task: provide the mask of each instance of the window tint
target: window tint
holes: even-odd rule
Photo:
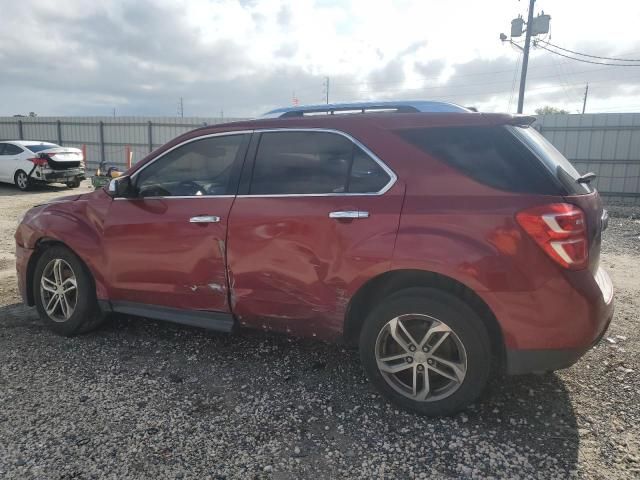
[[[523,143],[504,127],[437,127],[435,128],[403,130],[399,132],[400,136],[429,154],[443,161],[479,182],[498,189],[516,192],[555,195],[560,193],[552,177],[543,165]]]
[[[5,144],[4,149],[2,153],[4,155],[16,155],[21,154],[24,150],[21,148],[15,145],[11,144]]]
[[[262,134],[254,165],[250,194],[309,194],[342,193],[346,191],[346,182],[353,153],[353,143],[341,135],[323,132],[271,132]]]
[[[194,141],[175,149],[143,169],[136,177],[136,184],[138,195],[143,197],[166,196],[190,196],[234,194],[237,180],[234,167],[242,145],[248,135],[228,135],[230,136],[212,137]]]
[[[351,193],[374,193],[379,191],[390,181],[390,177],[382,168],[382,167],[358,147],[355,147],[352,167],[349,181],[348,190]]]

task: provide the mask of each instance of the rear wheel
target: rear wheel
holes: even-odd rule
[[[365,371],[369,379],[380,392],[393,402],[406,409],[430,416],[450,415],[465,408],[479,397],[488,381],[491,359],[489,336],[481,319],[469,306],[455,296],[433,289],[420,288],[402,291],[392,295],[373,310],[365,321],[360,338],[360,353]]]
[[[30,185],[30,180],[28,176],[25,171],[19,170],[15,174],[14,178],[14,182],[15,184],[20,190],[25,191],[29,189]]]
[[[93,280],[82,261],[74,254],[66,248],[61,246],[54,246],[46,250],[40,257],[36,265],[33,282],[33,288],[36,306],[40,317],[47,327],[59,334],[67,336],[87,332],[96,328],[102,323],[104,316],[98,307]]]

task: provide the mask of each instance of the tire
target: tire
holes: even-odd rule
[[[79,187],[81,183],[79,179],[78,178],[74,178],[74,179],[66,183],[67,187],[72,189],[77,188]]]
[[[17,188],[22,191],[28,191],[31,185],[31,181],[28,176],[27,173],[22,170],[18,170],[14,176],[14,182]]]
[[[56,333],[65,336],[71,336],[81,333],[85,333],[95,329],[104,321],[105,316],[99,309],[96,297],[94,282],[86,266],[75,254],[65,247],[57,245],[46,249],[38,259],[35,269],[33,280],[33,289],[35,302],[40,318],[47,327]],[[66,302],[60,299],[60,285],[67,290],[65,294]],[[48,279],[43,281],[43,276]]]
[[[465,303],[457,297],[439,290],[428,288],[413,288],[398,292],[381,301],[368,315],[361,330],[359,346],[361,360],[367,377],[380,393],[395,404],[407,410],[429,416],[447,416],[462,410],[477,400],[482,393],[488,381],[491,368],[491,351],[489,335],[480,317]],[[420,346],[426,337],[425,350]],[[411,333],[411,341],[404,331]]]

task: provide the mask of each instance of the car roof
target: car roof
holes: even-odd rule
[[[26,146],[33,145],[39,145],[43,144],[50,145],[56,145],[55,143],[47,141],[27,140],[0,140],[0,143],[10,143],[18,145]]]
[[[473,111],[469,109],[453,103],[447,102],[423,100],[402,100],[398,101],[378,101],[356,102],[308,105],[298,105],[285,107],[272,110],[264,114],[261,118],[280,118],[296,116],[300,117],[306,114],[349,112],[355,113],[359,111],[360,113],[379,111],[416,112],[434,112],[445,113],[457,112],[459,113]]]
[[[366,128],[379,128],[391,130],[453,126],[486,126],[509,125],[530,125],[536,118],[531,116],[494,113],[480,113],[469,111],[467,112],[432,112],[428,113],[418,112],[399,113],[393,112],[377,113],[359,113],[269,118],[262,118],[205,126],[194,130],[202,133],[247,130],[311,128],[318,129],[332,129],[348,131]]]

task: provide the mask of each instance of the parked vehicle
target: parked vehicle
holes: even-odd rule
[[[53,143],[33,141],[0,141],[0,181],[14,184],[21,190],[26,190],[35,183],[63,183],[72,188],[77,188],[85,177],[83,153],[80,149],[69,147],[62,147]]]
[[[492,373],[517,374],[557,370],[574,364],[604,333],[613,315],[613,286],[599,263],[601,233],[608,221],[597,192],[589,185],[590,175],[583,176],[531,126],[534,117],[475,113],[458,106],[432,102],[398,102],[297,107],[269,112],[270,118],[203,127],[180,136],[149,155],[106,188],[31,208],[16,231],[17,266],[20,290],[27,305],[36,305],[42,320],[57,333],[71,335],[97,327],[107,312],[121,312],[229,332],[239,325],[358,345],[365,373],[379,391],[401,407],[431,416],[455,413],[477,399]]]

